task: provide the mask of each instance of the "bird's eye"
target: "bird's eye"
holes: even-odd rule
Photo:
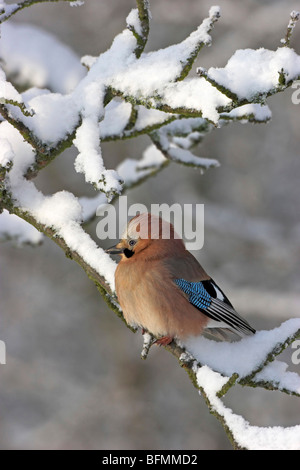
[[[135,245],[136,243],[136,241],[132,239],[129,241],[129,246],[131,246],[131,247]]]

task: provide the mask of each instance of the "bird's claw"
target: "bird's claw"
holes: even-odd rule
[[[170,344],[173,340],[173,338],[168,336],[164,336],[160,338],[155,341],[154,344],[156,344],[160,346],[166,346]]]

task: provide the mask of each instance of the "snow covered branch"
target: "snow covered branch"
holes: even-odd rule
[[[299,55],[287,47],[272,52],[264,49],[237,51],[223,69],[210,69],[199,78],[185,78],[202,46],[211,44],[210,31],[220,15],[219,7],[212,7],[207,18],[189,37],[180,43],[155,52],[147,53],[142,52],[148,36],[150,15],[148,2],[139,0],[137,9],[132,10],[127,19],[127,29],[117,36],[109,50],[96,58],[85,58],[89,71],[69,94],[51,93],[45,90],[29,89],[13,100],[4,95],[0,110],[2,117],[17,129],[36,152],[35,162],[27,170],[27,177],[34,176],[66,148],[74,144],[79,152],[75,165],[76,171],[84,174],[86,181],[105,194],[109,200],[122,192],[123,181],[115,170],[105,168],[101,153],[100,141],[129,138],[161,129],[171,122],[186,117],[196,118],[201,117],[207,123],[220,126],[223,121],[240,120],[254,122],[266,122],[270,117],[270,110],[264,103],[267,97],[286,88],[300,75]],[[171,160],[202,167],[216,166],[215,162],[204,162],[180,148],[173,138],[168,151],[160,145]],[[2,78],[6,91],[8,82]]]
[[[223,403],[222,398],[235,384],[253,387],[259,386],[269,390],[278,390],[291,395],[300,396],[300,375],[287,371],[287,364],[274,360],[277,356],[300,336],[300,318],[286,321],[279,327],[269,331],[259,331],[252,337],[246,338],[236,343],[216,343],[205,338],[189,340],[183,347],[173,343],[167,347],[177,358],[181,364],[187,371],[194,385],[199,389],[211,412],[222,424],[235,449],[278,450],[283,449],[287,450],[299,449],[300,435],[300,426],[285,428],[279,426],[273,427],[261,427],[250,425],[243,417],[236,414]]]
[[[193,140],[185,141],[185,148],[182,148],[183,144],[181,140],[176,144],[169,141],[165,133],[163,128],[161,131],[154,132],[151,134],[151,138],[154,144],[159,151],[168,159],[174,162],[200,169],[201,173],[210,168],[214,168],[219,166],[219,161],[212,159],[202,158],[194,155],[187,147],[193,145]]]
[[[123,192],[127,191],[145,182],[149,178],[154,176],[168,165],[170,161],[164,157],[162,153],[153,146],[149,146],[144,152],[142,158],[138,160],[126,158],[116,169],[123,181],[124,181]],[[83,220],[84,224],[90,223],[96,216],[101,207],[106,205],[108,201],[106,197],[103,193],[100,193],[92,198],[80,198],[79,200],[83,210]],[[110,201],[113,202],[114,198]]]
[[[127,27],[114,39],[110,48],[96,57],[87,56],[81,59],[87,70],[82,67],[78,57],[52,37],[33,27],[2,25],[0,87],[0,239],[12,239],[20,243],[39,244],[43,234],[53,240],[68,257],[76,261],[95,284],[106,301],[119,317],[123,319],[114,291],[114,275],[116,264],[91,238],[83,226],[94,218],[98,208],[117,198],[121,193],[143,182],[173,162],[199,169],[200,173],[219,166],[218,160],[198,157],[195,148],[208,133],[234,121],[264,123],[271,119],[271,112],[266,102],[268,97],[284,90],[300,77],[300,56],[288,46],[299,14],[293,11],[283,46],[274,51],[261,48],[237,50],[222,68],[198,69],[198,76],[187,77],[202,47],[211,45],[211,31],[220,16],[220,7],[212,7],[200,26],[180,43],[152,52],[144,52],[149,33],[150,12],[148,0],[136,0],[136,6],[127,17]],[[299,425],[289,429],[256,428],[226,407],[221,399],[234,384],[276,390],[300,396],[300,380],[298,375],[288,372],[285,364],[274,358],[300,335],[300,320],[290,320],[273,331],[261,331],[252,337],[233,344],[214,343],[204,338],[181,345],[174,342],[166,348],[176,356],[202,394],[210,410],[222,423],[235,448],[294,448],[300,441]],[[78,149],[74,167],[96,191],[94,198],[81,197],[64,190],[45,196],[34,184],[34,177],[71,145]],[[140,160],[126,158],[115,168],[107,168],[102,157],[101,142],[134,138],[143,134],[149,136],[151,143],[145,150]],[[26,0],[15,4],[0,3],[0,24],[20,10],[33,4],[57,0]],[[150,342],[148,337],[143,356],[148,354]],[[14,48],[10,47],[11,38],[15,38]],[[31,41],[30,47],[24,48],[26,41]],[[82,2],[66,0],[74,5]]]
[[[300,318],[286,321],[279,327],[269,331],[261,331],[236,343],[217,343],[202,337],[190,339],[184,345],[173,342],[165,348],[172,353],[187,372],[193,384],[200,392],[210,411],[221,423],[235,450],[292,450],[299,449],[300,435],[300,425],[287,428],[281,426],[271,427],[260,427],[252,425],[241,416],[236,414],[224,404],[222,399],[232,387],[238,384],[251,387],[262,387],[268,390],[275,390],[300,397],[300,375],[287,371],[287,363],[275,360],[277,356],[298,338],[300,338]],[[143,360],[147,357],[154,338],[145,333],[142,354]]]
[[[300,59],[293,49],[280,47],[275,51],[269,51],[262,48],[255,50],[248,49],[236,51],[224,68],[215,68],[211,67],[208,71],[201,67],[197,69],[199,76],[204,78],[209,83],[232,101],[232,109],[250,103],[265,103],[266,98],[285,89],[293,83],[299,76],[299,69]]]
[[[147,42],[149,33],[149,22],[151,17],[150,8],[148,0],[137,0],[137,9],[133,9],[127,18],[127,27],[133,34],[137,40],[137,44],[134,53],[138,59],[141,55]]]
[[[84,3],[83,1],[73,0],[23,0],[22,2],[11,4],[6,5],[5,1],[1,0],[0,7],[0,24],[9,19],[15,14],[20,11],[35,4],[42,3],[51,3],[61,1],[69,2],[70,5],[80,5]]]
[[[291,37],[293,33],[295,27],[300,17],[300,12],[298,11],[293,10],[290,15],[290,19],[287,27],[287,31],[285,37],[282,39],[281,40],[282,45],[284,46],[288,46],[290,45]]]

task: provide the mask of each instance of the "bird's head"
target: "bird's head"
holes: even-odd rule
[[[106,250],[107,253],[121,255],[123,261],[130,259],[142,253],[148,256],[168,251],[171,248],[170,241],[184,247],[183,241],[175,231],[173,225],[165,221],[159,217],[149,213],[143,213],[131,219],[122,235],[120,242],[116,245]]]

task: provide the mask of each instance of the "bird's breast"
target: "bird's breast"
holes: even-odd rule
[[[193,307],[174,282],[174,273],[167,262],[156,260],[145,262],[132,262],[131,261],[120,262],[116,271],[116,292],[126,321],[130,324],[140,326],[157,336],[168,336],[182,338],[194,334],[200,334],[207,322],[207,318]]]

